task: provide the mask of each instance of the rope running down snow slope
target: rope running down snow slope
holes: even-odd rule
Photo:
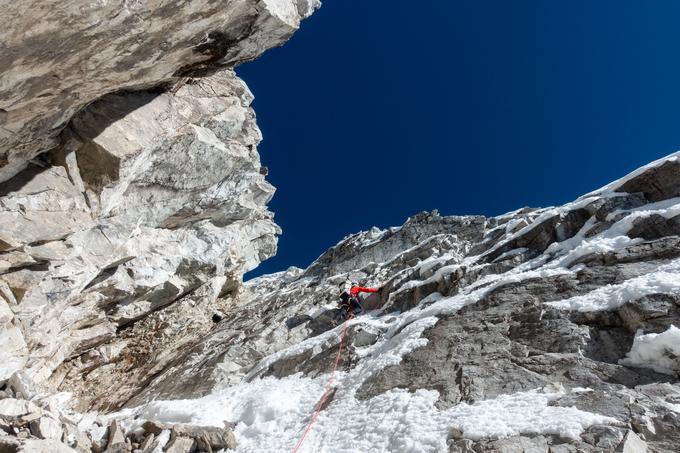
[[[304,432],[294,449],[294,453],[297,453],[318,417],[322,408],[330,393],[332,383],[333,383],[342,352],[344,342],[346,338],[348,329],[349,321],[354,315],[350,312],[348,319],[345,321],[337,355],[336,356],[332,372],[321,399],[316,408],[310,421],[306,427]]]

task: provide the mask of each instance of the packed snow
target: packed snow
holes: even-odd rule
[[[680,329],[672,325],[664,332],[657,334],[653,333],[647,334],[638,333],[635,338],[631,351],[619,362],[624,365],[636,367],[648,368],[657,372],[676,376],[680,376]]]
[[[590,197],[595,195],[600,196],[605,196],[613,193],[627,182],[632,179],[646,172],[650,169],[660,166],[667,162],[676,162],[680,156],[680,151],[677,151],[650,163],[637,169],[625,176],[617,180],[610,183],[603,187],[581,197],[582,198]]]

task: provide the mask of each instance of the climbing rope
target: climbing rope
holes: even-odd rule
[[[333,383],[342,352],[344,342],[347,335],[349,321],[353,316],[350,310],[349,318],[345,321],[341,338],[337,355],[336,356],[332,372],[321,399],[316,407],[312,417],[309,422],[302,436],[294,448],[294,453],[297,453],[318,417],[322,408],[330,393],[332,383]]]

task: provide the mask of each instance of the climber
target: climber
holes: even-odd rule
[[[363,310],[361,302],[358,296],[360,292],[373,293],[382,292],[382,287],[378,288],[373,288],[363,287],[346,282],[339,284],[340,294],[340,311],[335,321],[340,322],[346,319],[350,316],[358,316]]]

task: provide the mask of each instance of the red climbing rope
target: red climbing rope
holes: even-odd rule
[[[320,412],[330,393],[332,383],[333,383],[342,352],[344,342],[347,334],[349,322],[348,321],[354,316],[350,313],[349,317],[346,322],[345,322],[339,346],[331,376],[327,384],[323,395],[320,401],[316,407],[312,417],[300,439],[294,449],[294,453],[297,453],[309,432],[316,421]]]

